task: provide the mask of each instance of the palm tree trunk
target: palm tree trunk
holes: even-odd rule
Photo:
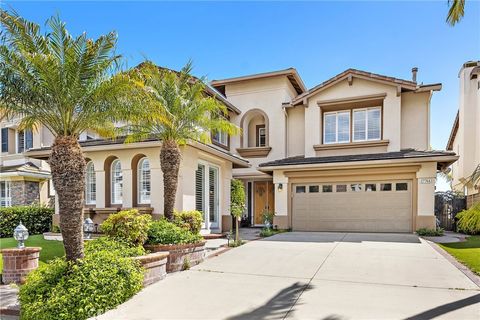
[[[164,191],[164,215],[167,219],[172,220],[173,216],[176,195],[178,182],[178,177],[181,158],[181,154],[178,145],[175,141],[171,140],[167,140],[162,142],[161,151],[160,153],[161,167],[163,173]]]
[[[85,179],[85,171],[86,165],[84,157],[76,137],[66,136],[60,136],[55,139],[49,161],[53,183],[58,199],[60,219],[60,225],[67,261],[75,261],[83,257],[83,210]]]

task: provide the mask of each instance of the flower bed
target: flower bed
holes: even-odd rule
[[[201,241],[196,243],[178,244],[169,245],[161,244],[148,244],[144,246],[146,250],[153,252],[168,252],[166,270],[168,273],[180,271],[185,270],[200,263],[204,261],[205,255],[205,247],[206,241]]]

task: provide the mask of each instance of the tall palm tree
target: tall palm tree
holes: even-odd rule
[[[191,141],[210,142],[211,132],[224,132],[231,135],[238,134],[241,130],[224,118],[227,114],[227,108],[214,98],[205,94],[206,86],[204,80],[195,78],[191,75],[192,63],[187,63],[180,72],[160,68],[147,60],[137,67],[138,74],[141,78],[144,86],[150,90],[151,96],[150,102],[145,109],[145,117],[138,123],[132,123],[128,128],[130,135],[127,141],[133,141],[153,136],[162,141],[160,153],[161,168],[163,173],[164,191],[164,216],[172,220],[178,181],[178,176],[181,159],[180,147]]]
[[[463,18],[464,14],[465,0],[448,0],[448,3],[450,6],[447,17],[446,22],[452,26],[453,26],[457,23]]]
[[[114,133],[114,122],[134,114],[133,102],[137,92],[141,92],[141,86],[135,86],[127,74],[113,74],[114,69],[118,66],[120,56],[114,54],[117,38],[116,33],[112,32],[101,36],[96,40],[88,39],[85,33],[75,37],[69,34],[64,23],[57,16],[47,20],[48,32],[42,36],[39,25],[24,19],[17,14],[1,10],[0,15],[3,32],[0,47],[0,119],[21,117],[20,128],[36,128],[41,125],[49,129],[55,137],[49,160],[53,182],[58,198],[61,230],[67,259],[73,261],[83,257],[83,237],[82,230],[84,190],[85,162],[78,140],[79,134],[88,129],[95,130],[104,134]]]

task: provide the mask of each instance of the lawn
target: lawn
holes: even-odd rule
[[[40,253],[39,263],[43,264],[56,257],[64,255],[64,249],[62,241],[49,240],[45,240],[42,235],[31,235],[25,243],[26,246],[33,247],[41,247],[42,249]],[[0,238],[0,249],[11,248],[17,246],[17,241],[13,238]],[[3,269],[3,259],[1,259],[1,253],[0,255],[0,274]]]
[[[453,256],[459,261],[464,264],[471,269],[474,273],[480,274],[480,236],[472,236],[467,238],[467,241],[463,242],[440,244],[441,247]]]

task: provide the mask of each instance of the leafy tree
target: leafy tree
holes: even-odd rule
[[[1,10],[0,14],[2,29],[2,37],[0,47],[0,119],[20,117],[20,128],[29,128],[34,129],[43,124],[55,137],[49,160],[54,187],[58,198],[60,217],[60,225],[67,259],[73,261],[83,257],[82,211],[84,202],[85,159],[78,141],[79,135],[87,129],[94,130],[106,136],[114,134],[114,123],[135,116],[136,97],[141,97],[142,87],[131,80],[127,73],[116,73],[121,56],[114,54],[117,38],[116,32],[111,32],[95,40],[87,38],[86,32],[74,37],[67,31],[65,23],[56,15],[47,20],[47,31],[42,35],[39,25],[24,19],[17,14]]]
[[[448,3],[450,6],[447,17],[446,22],[452,26],[453,26],[457,23],[463,18],[464,14],[465,0],[448,0]]]
[[[161,168],[163,173],[164,191],[164,215],[169,221],[173,219],[175,200],[178,182],[178,176],[181,159],[181,152],[180,147],[186,145],[188,141],[198,141],[209,144],[211,132],[221,131],[231,135],[239,133],[239,128],[226,120],[227,110],[225,106],[214,98],[206,95],[204,79],[195,78],[191,75],[192,63],[187,63],[180,72],[160,68],[147,60],[136,68],[138,77],[150,93],[149,103],[144,106],[144,116],[137,122],[132,122],[128,128],[130,135],[127,141],[134,141],[154,137],[162,141],[160,153]]]
[[[235,218],[235,223],[236,229],[235,240],[238,245],[241,240],[239,237],[239,221],[245,209],[245,190],[243,182],[237,179],[233,179],[231,182],[231,213]]]

